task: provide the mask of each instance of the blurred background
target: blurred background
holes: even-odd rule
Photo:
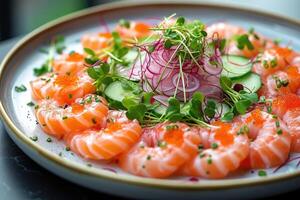
[[[119,0],[0,0],[0,41],[28,33],[39,26],[44,24],[47,22],[62,16],[81,9],[110,2],[115,2]],[[300,11],[299,13],[300,4],[300,0],[193,0],[195,1],[210,2],[233,5],[239,5],[243,7],[250,7],[268,11],[295,18],[300,19]]]

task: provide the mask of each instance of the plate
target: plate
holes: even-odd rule
[[[122,18],[130,20],[141,20],[156,23],[158,19],[176,13],[191,19],[199,19],[208,24],[219,21],[224,21],[243,26],[246,30],[254,26],[256,31],[274,39],[280,38],[285,45],[291,42],[294,49],[300,52],[300,22],[285,18],[257,11],[211,4],[204,4],[186,1],[184,3],[175,1],[164,3],[152,2],[119,2],[89,9],[67,16],[43,26],[28,35],[11,50],[1,64],[0,85],[0,109],[4,124],[9,134],[16,144],[30,157],[39,164],[55,174],[80,185],[99,191],[127,197],[152,199],[170,197],[176,199],[189,198],[193,199],[206,198],[254,198],[277,194],[298,188],[300,183],[300,168],[296,167],[300,160],[299,155],[295,154],[290,158],[290,162],[278,169],[269,169],[267,177],[259,177],[256,170],[237,174],[231,174],[228,178],[220,180],[209,180],[190,177],[173,177],[169,179],[157,179],[138,177],[120,171],[116,166],[112,166],[106,163],[83,160],[71,152],[66,150],[62,142],[52,138],[52,142],[47,142],[47,137],[36,124],[32,109],[25,104],[31,101],[30,89],[23,93],[16,93],[13,87],[23,84],[29,89],[29,81],[33,79],[33,68],[41,66],[45,59],[45,55],[40,52],[41,48],[47,47],[51,38],[60,35],[65,35],[67,47],[66,52],[79,47],[81,35],[86,32],[98,32],[104,29],[106,24],[110,29]],[[29,137],[38,136],[38,141],[34,142]]]

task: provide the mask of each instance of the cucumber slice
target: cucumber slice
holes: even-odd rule
[[[232,80],[233,85],[236,84],[240,84],[244,86],[246,91],[248,91],[248,89],[253,93],[260,89],[262,82],[261,84],[261,80],[260,76],[254,73],[249,73],[245,75],[244,76],[233,79]]]
[[[223,67],[222,76],[225,76],[229,78],[239,77],[244,75],[251,71],[252,65],[247,58],[241,56],[229,55],[225,55],[223,56],[222,57]]]
[[[133,91],[125,90],[123,87],[121,82],[119,81],[115,81],[108,85],[104,92],[105,95],[112,100],[116,101],[121,103],[125,96],[130,96],[135,95],[131,92]]]

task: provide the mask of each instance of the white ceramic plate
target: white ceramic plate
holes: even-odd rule
[[[11,50],[4,60],[1,65],[0,90],[0,110],[7,130],[14,141],[25,153],[38,163],[59,176],[84,186],[100,191],[128,197],[143,198],[156,198],[171,197],[176,199],[185,198],[196,198],[205,197],[224,198],[260,197],[279,193],[297,188],[300,182],[300,171],[297,167],[300,158],[289,162],[275,172],[275,169],[269,169],[267,177],[259,177],[256,171],[247,172],[236,174],[231,174],[228,178],[220,180],[213,180],[197,179],[189,177],[176,177],[162,180],[138,177],[127,174],[121,171],[115,166],[108,165],[102,162],[95,162],[83,160],[71,152],[66,150],[62,142],[55,139],[50,143],[46,141],[48,137],[36,124],[32,108],[26,105],[31,99],[30,89],[23,93],[14,92],[14,86],[23,84],[29,88],[29,81],[34,79],[33,68],[40,66],[45,61],[45,55],[40,53],[40,49],[48,44],[50,39],[57,35],[65,35],[68,48],[67,52],[75,48],[79,48],[79,40],[81,35],[86,32],[98,32],[103,30],[103,20],[111,29],[119,19],[124,18],[130,20],[143,20],[156,24],[156,19],[176,13],[191,19],[199,19],[206,23],[210,23],[218,21],[224,21],[240,25],[247,29],[253,26],[256,31],[274,39],[279,38],[285,43],[292,41],[293,48],[300,51],[300,23],[292,20],[259,12],[230,7],[184,2],[186,3],[152,3],[148,3],[117,3],[90,9],[68,16],[46,25],[30,34]],[[38,142],[33,142],[29,137],[38,136]],[[296,154],[291,158],[297,158]]]

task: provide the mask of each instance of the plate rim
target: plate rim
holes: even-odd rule
[[[26,147],[36,152],[45,159],[73,172],[86,175],[117,182],[122,183],[140,186],[148,186],[163,189],[196,190],[204,190],[208,189],[213,190],[217,190],[229,188],[238,188],[250,186],[255,186],[268,183],[272,183],[293,178],[299,177],[300,173],[300,170],[284,174],[264,177],[262,178],[258,177],[246,179],[238,179],[218,180],[204,183],[200,181],[195,183],[186,183],[182,181],[166,179],[158,179],[142,177],[138,177],[133,175],[125,175],[115,174],[102,169],[95,169],[81,165],[73,161],[62,158],[31,140],[15,125],[9,116],[4,107],[5,102],[0,99],[0,114],[6,126],[5,127],[11,130],[10,134],[14,134],[19,141],[26,145]],[[15,45],[7,54],[0,64],[0,80],[2,80],[4,70],[16,53],[28,44],[36,37],[44,32],[54,28],[58,28],[64,24],[79,18],[83,18],[103,12],[108,12],[120,9],[147,6],[166,6],[170,5],[175,6],[193,6],[202,7],[223,9],[248,12],[260,15],[261,16],[272,18],[300,26],[300,20],[294,19],[281,15],[252,8],[252,9],[234,5],[221,5],[216,3],[198,2],[191,0],[187,0],[184,2],[177,0],[172,0],[167,2],[153,1],[143,1],[137,2],[133,1],[115,2],[101,5],[85,9],[59,18],[47,23],[28,34]]]

